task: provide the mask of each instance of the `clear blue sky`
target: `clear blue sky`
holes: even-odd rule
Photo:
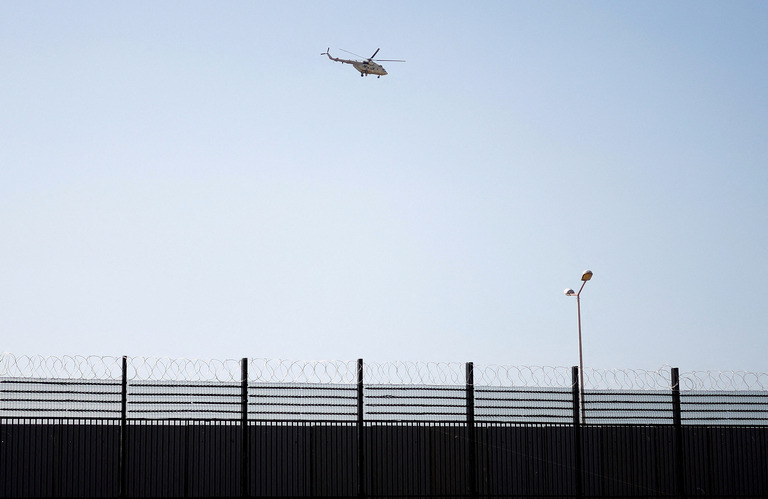
[[[768,370],[768,3],[761,1],[529,1],[450,2],[444,1],[392,2],[3,1],[0,10],[0,350],[16,354],[168,356],[172,357],[472,361],[482,364],[571,366],[578,363],[576,301],[562,292],[577,287],[584,268],[596,274],[582,294],[585,363],[588,367]],[[389,76],[361,78],[353,68],[319,56],[327,47],[390,59],[406,59],[407,63],[385,63]]]

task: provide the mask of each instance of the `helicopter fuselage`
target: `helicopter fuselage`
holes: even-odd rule
[[[381,76],[382,75],[386,75],[388,74],[384,67],[378,64],[371,62],[356,62],[352,65],[363,75],[372,74]]]
[[[352,65],[356,70],[360,72],[361,76],[366,76],[370,74],[376,75],[379,77],[388,74],[384,67],[370,59],[362,61],[338,58],[331,56],[328,51],[320,55],[326,55],[333,61]]]

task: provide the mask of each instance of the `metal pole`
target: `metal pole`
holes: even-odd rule
[[[582,452],[582,438],[581,425],[579,419],[580,394],[579,391],[579,378],[581,374],[575,365],[572,369],[572,399],[573,409],[572,413],[574,432],[575,486],[576,486],[575,497],[578,499],[583,499],[583,475]]]
[[[357,451],[357,476],[358,474],[357,495],[360,499],[366,497],[366,487],[365,456],[364,452],[365,448],[364,435],[364,365],[363,359],[358,359],[357,362]]]
[[[580,295],[585,285],[593,276],[593,272],[590,270],[585,270],[582,275],[581,279],[582,283],[577,294],[571,289],[566,289],[565,292],[566,296],[575,296],[577,300],[578,339],[579,345],[579,352],[580,388],[581,423],[586,424],[585,390],[584,388],[585,382],[585,377],[583,357],[582,336],[580,301]]]
[[[249,460],[250,456],[248,422],[248,358],[241,358],[241,438],[242,442],[241,451],[241,497],[247,497],[250,495],[250,464]]]
[[[119,479],[119,497],[127,497],[127,455],[128,457],[127,440],[128,431],[127,424],[127,356],[123,356],[121,364],[122,373],[121,386],[121,411],[120,434]]]
[[[585,384],[584,380],[585,376],[583,360],[582,335],[580,305],[580,294],[586,283],[586,281],[584,281],[576,296],[577,300],[577,310],[578,330],[579,354],[580,403],[582,424],[586,424],[586,415],[584,399],[584,388]]]
[[[477,476],[477,468],[475,418],[474,376],[474,366],[473,362],[467,362],[465,378],[466,384],[466,397],[467,431],[468,473],[469,484],[468,485],[470,497],[478,497]]]
[[[682,433],[681,400],[679,374],[679,368],[673,367],[671,371],[672,400],[673,404],[673,417],[674,437],[676,461],[676,475],[678,498],[685,499],[685,468],[684,451]]]

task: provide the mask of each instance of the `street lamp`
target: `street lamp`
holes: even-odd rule
[[[581,278],[582,284],[578,292],[574,292],[574,290],[569,288],[565,290],[566,296],[575,296],[577,300],[578,335],[579,347],[579,359],[580,395],[581,400],[580,401],[582,417],[582,423],[586,423],[584,400],[584,375],[583,360],[582,337],[581,325],[580,302],[580,295],[587,281],[589,281],[592,277],[594,273],[590,270],[585,270],[583,273]]]

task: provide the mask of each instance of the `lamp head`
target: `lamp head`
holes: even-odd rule
[[[565,293],[566,296],[575,296],[576,294],[574,290],[569,288],[570,289],[565,289],[564,293]]]
[[[585,270],[582,275],[581,280],[585,282],[590,280],[592,278],[593,274],[594,273],[590,270]]]

